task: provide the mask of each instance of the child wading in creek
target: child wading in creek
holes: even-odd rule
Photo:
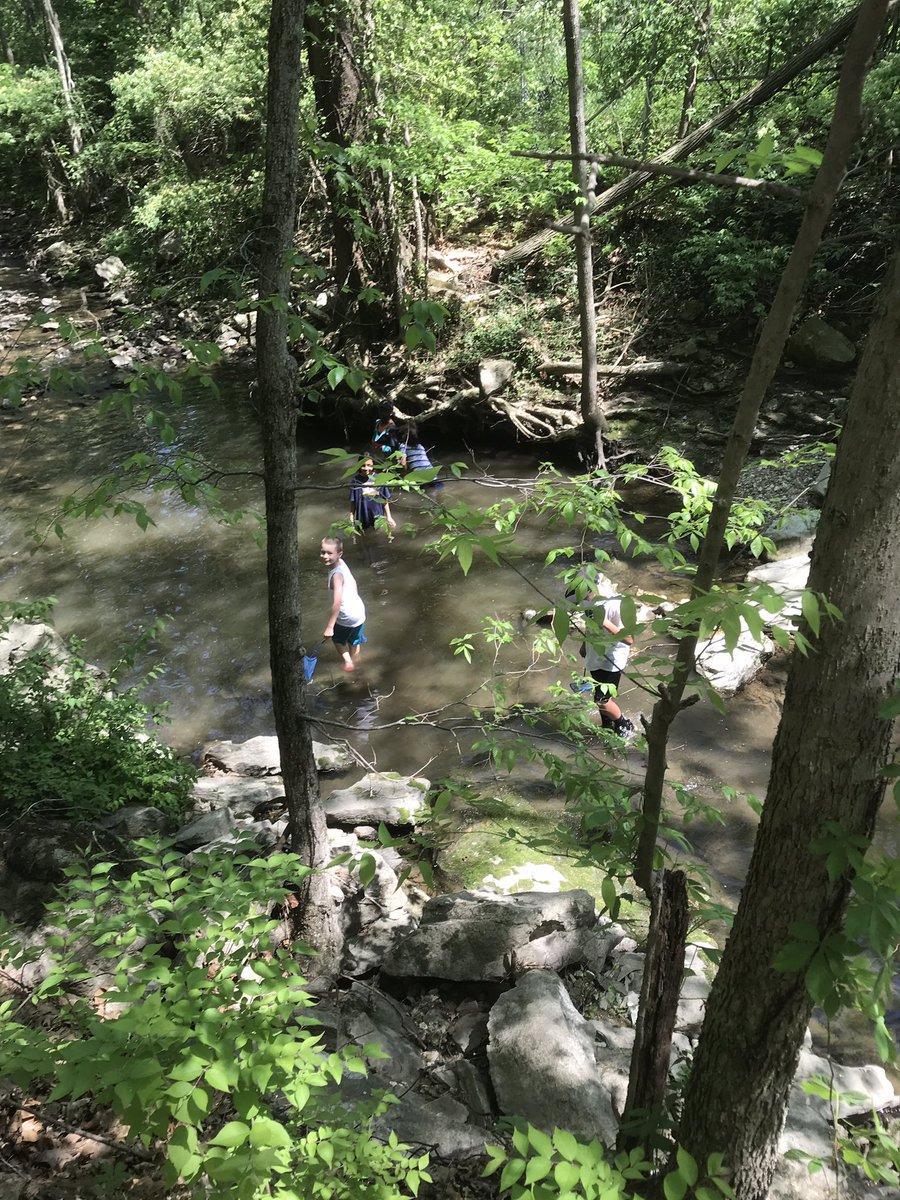
[[[365,607],[358,593],[356,582],[349,568],[343,560],[343,543],[341,538],[327,537],[321,541],[320,558],[328,569],[328,587],[332,594],[332,605],[327,624],[323,632],[323,638],[331,639],[342,660],[344,670],[350,672],[354,670],[360,654],[361,643],[364,639]]]
[[[350,519],[354,529],[364,531],[375,526],[379,518],[383,517],[391,531],[397,528],[390,507],[391,492],[386,486],[377,484],[373,481],[374,461],[372,457],[365,457],[360,463],[358,471],[352,478],[349,496],[351,509]]]

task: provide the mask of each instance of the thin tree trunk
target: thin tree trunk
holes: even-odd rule
[[[76,157],[81,154],[83,147],[83,135],[77,112],[75,97],[75,87],[63,39],[58,17],[51,0],[42,0],[45,19],[53,47],[57,67],[60,78],[68,122],[72,152]]]
[[[305,0],[273,0],[269,28],[266,157],[259,284],[260,304],[257,321],[257,364],[262,415],[267,533],[268,618],[274,718],[289,816],[290,844],[307,865],[318,869],[304,879],[301,891],[302,934],[321,953],[317,965],[325,974],[332,969],[338,941],[337,923],[323,867],[328,860],[327,830],[320,800],[310,724],[307,716],[301,621],[297,503],[297,406],[294,391],[296,368],[287,343],[287,309],[290,299],[290,257],[295,229],[298,174],[298,124],[301,77],[300,60]]]
[[[708,47],[711,27],[712,7],[712,0],[707,0],[703,12],[697,16],[698,34],[691,63],[687,71],[677,138],[680,140],[686,137],[689,131],[696,96],[700,63]]]
[[[708,141],[716,130],[728,127],[746,113],[774,96],[810,66],[843,42],[851,32],[862,9],[862,4],[838,21],[822,35],[771,75],[739,97],[719,113],[656,158],[657,163],[675,162],[685,158]],[[592,216],[607,211],[620,203],[654,177],[647,171],[636,171],[601,193],[595,199]],[[499,256],[496,263],[497,271],[511,263],[527,259],[537,252],[553,234],[553,229],[545,228]],[[892,0],[890,8],[896,8],[899,0]]]
[[[858,134],[862,88],[888,5],[887,0],[865,0],[858,10],[858,20],[844,58],[832,122],[821,166],[812,185],[804,218],[753,356],[724,454],[716,492],[691,591],[692,601],[707,594],[713,585],[730,509],[763,399],[783,353],[795,310]],[[635,863],[635,879],[649,895],[666,770],[666,751],[669,728],[684,704],[683,695],[694,661],[697,638],[696,632],[680,640],[670,684],[660,686],[660,699],[655,703],[647,732],[648,758],[643,794],[643,819]]]
[[[660,873],[655,880],[651,900],[651,921],[656,935],[648,945],[644,964],[639,1011],[629,1073],[629,1084],[623,1123],[640,1110],[645,1112],[660,1109],[663,1105],[668,1084],[671,1048],[683,973],[689,909],[685,872],[668,870]],[[629,1148],[640,1143],[641,1138],[623,1137],[623,1144]]]
[[[824,622],[820,637],[804,629],[815,645],[810,655],[793,657],[773,758],[767,797],[738,911],[710,997],[685,1101],[678,1141],[702,1163],[711,1151],[725,1151],[738,1200],[764,1200],[777,1163],[777,1146],[790,1089],[812,1005],[802,974],[774,971],[774,955],[789,942],[792,922],[811,922],[823,940],[841,929],[851,882],[851,871],[830,878],[825,856],[811,847],[829,821],[838,824],[846,837],[870,842],[885,786],[883,768],[890,759],[892,722],[879,716],[879,707],[892,693],[900,668],[900,551],[895,534],[900,526],[900,309],[900,251],[889,269],[879,314],[869,334],[854,387],[812,555],[809,586],[838,606],[843,618]]]
[[[604,471],[606,464],[603,440],[605,425],[598,398],[596,318],[595,310],[590,215],[592,200],[590,182],[592,170],[583,157],[572,157],[572,171],[579,197],[574,214],[575,234],[575,250],[578,281],[581,342],[581,412],[588,458]],[[578,0],[564,0],[563,11],[567,66],[570,141],[573,156],[586,155],[586,143],[579,7]]]
[[[0,48],[6,61],[13,68],[16,64],[15,56],[2,20],[2,14],[0,14]]]

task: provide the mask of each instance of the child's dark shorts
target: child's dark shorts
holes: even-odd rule
[[[333,638],[333,644],[342,646],[345,645],[354,646],[358,645],[363,641],[364,623],[354,627],[338,625],[334,625]]]
[[[598,669],[590,673],[596,685],[594,689],[594,699],[597,704],[604,704],[615,698],[611,688],[615,688],[617,692],[621,677],[621,670],[606,670]]]

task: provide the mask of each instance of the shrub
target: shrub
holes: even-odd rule
[[[113,1111],[143,1145],[166,1148],[165,1183],[198,1183],[207,1197],[240,1199],[401,1200],[430,1180],[427,1157],[399,1143],[393,1132],[385,1142],[372,1136],[371,1119],[386,1107],[384,1099],[346,1106],[336,1088],[345,1071],[367,1072],[363,1057],[385,1057],[377,1044],[327,1052],[292,949],[273,948],[273,921],[266,913],[308,870],[291,854],[249,860],[231,856],[203,857],[188,867],[180,854],[137,842],[140,865],[128,880],[112,880],[107,862],[72,870],[66,892],[50,909],[51,923],[66,931],[50,939],[58,966],[23,1004],[20,996],[0,1004],[0,1051],[6,1077],[31,1094],[53,1087],[49,1100],[72,1100],[85,1096]],[[93,979],[82,952],[67,951],[66,939],[83,942],[85,934],[113,977],[113,987],[102,998],[76,995],[72,984]],[[13,931],[0,928],[0,957],[15,968],[26,960]],[[25,1011],[32,1004],[56,1010],[57,1020],[31,1027]]]
[[[175,816],[182,808],[196,774],[191,766],[145,732],[149,724],[160,724],[164,719],[160,713],[151,711],[138,697],[141,686],[160,672],[159,666],[136,685],[119,689],[116,678],[102,676],[83,659],[79,641],[70,641],[68,658],[60,662],[49,652],[31,653],[0,677],[0,764],[6,817],[16,817],[36,804],[49,815],[91,821],[128,803],[147,803]]]

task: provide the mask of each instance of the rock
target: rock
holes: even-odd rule
[[[819,520],[819,512],[815,510],[796,511],[780,519],[764,530],[765,535],[773,541],[778,549],[776,559],[786,555],[795,556],[801,552],[806,553],[811,548]]]
[[[344,1038],[348,1036],[359,1047],[374,1043],[379,1044],[387,1054],[386,1058],[375,1058],[370,1061],[370,1067],[373,1072],[391,1083],[405,1085],[414,1084],[425,1065],[423,1055],[416,1043],[416,1036],[402,1005],[372,988],[354,983],[341,1006],[341,1019],[339,1032]]]
[[[78,863],[94,840],[94,833],[89,827],[62,820],[43,819],[39,822],[31,820],[28,825],[17,824],[8,833],[4,848],[4,855],[8,868],[27,880],[38,880],[55,883],[63,878],[65,869]]]
[[[822,467],[816,479],[810,488],[810,494],[812,499],[821,505],[824,500],[830,480],[832,468],[832,460],[828,460]]]
[[[488,1056],[491,1078],[502,1113],[521,1117],[549,1133],[556,1127],[566,1129],[587,1142],[597,1137],[609,1146],[615,1142],[618,1130],[608,1091],[602,1085],[596,1057],[594,1028],[576,1010],[559,977],[550,971],[531,971],[520,978],[514,988],[500,996],[490,1012]]]
[[[109,286],[120,280],[127,272],[126,266],[119,256],[111,255],[95,265],[94,270],[99,277]]]
[[[675,1029],[693,1036],[698,1035],[705,1016],[706,1000],[710,991],[710,984],[703,975],[691,974],[686,976],[682,982],[676,1016]]]
[[[43,655],[60,665],[69,659],[69,653],[63,639],[52,626],[44,623],[34,623],[14,620],[5,631],[0,634],[0,674],[8,674],[13,667],[32,655]]]
[[[488,396],[500,392],[513,377],[516,369],[515,363],[510,360],[499,358],[483,360],[479,366],[479,383],[482,394]]]
[[[382,966],[386,974],[397,976],[433,977],[461,981],[501,980],[508,975],[520,952],[527,952],[528,944],[555,931],[592,930],[596,922],[594,900],[586,891],[577,890],[564,893],[521,893],[505,896],[484,892],[464,892],[434,897],[425,906],[420,925],[388,953]]]
[[[694,357],[698,354],[699,348],[698,344],[695,338],[691,337],[672,346],[669,352],[670,357],[675,358],[687,358]]]
[[[284,798],[283,784],[280,779],[233,776],[201,776],[195,783],[190,794],[190,801],[195,812],[199,813],[217,809],[230,809],[234,817],[253,816],[257,808],[272,804]]]
[[[487,1043],[488,1031],[488,1014],[480,1010],[461,1013],[453,1020],[448,1029],[448,1035],[464,1055],[471,1055],[479,1051]]]
[[[856,359],[856,347],[851,341],[821,318],[815,315],[806,320],[790,338],[787,344],[787,352],[792,359],[803,366],[819,370],[826,370],[845,367]]]
[[[75,248],[70,244],[62,240],[58,240],[53,242],[41,251],[38,257],[38,264],[40,269],[50,275],[57,276],[67,275],[75,270],[79,264],[79,255]]]
[[[323,801],[326,817],[335,823],[353,826],[362,823],[384,823],[391,826],[414,825],[416,816],[425,808],[425,800],[430,784],[428,780],[401,776],[395,773],[371,772],[349,787],[332,791]]]
[[[707,680],[720,694],[729,695],[737,691],[758,673],[764,661],[774,651],[774,644],[765,636],[760,643],[756,641],[746,623],[742,620],[739,642],[732,651],[727,648],[724,634],[720,634],[697,644],[695,667],[698,674]]]
[[[764,615],[767,624],[792,629],[801,612],[802,594],[808,579],[810,563],[808,554],[804,553],[761,565],[752,569],[747,576],[747,582],[753,584],[763,584],[770,588],[773,594],[781,598],[782,607],[779,611],[765,610]]]
[[[483,1127],[490,1125],[493,1112],[489,1078],[473,1063],[465,1059],[458,1059],[435,1069],[432,1074],[435,1079],[449,1088],[468,1111],[470,1120]],[[487,1016],[483,1014],[486,1025]]]
[[[381,1136],[393,1130],[401,1142],[426,1149],[445,1159],[483,1155],[486,1138],[484,1129],[468,1123],[468,1109],[448,1094],[435,1098],[408,1093],[396,1104],[390,1105],[386,1113],[375,1121],[374,1130]]]
[[[259,736],[242,743],[223,741],[211,743],[204,747],[203,760],[221,770],[237,775],[255,777],[280,774],[281,770],[278,742],[276,736]],[[326,773],[338,772],[353,765],[353,757],[345,746],[334,743],[321,743],[313,741],[313,747],[317,770]]]
[[[116,811],[101,818],[97,823],[100,827],[111,831],[124,838],[133,839],[141,838],[163,832],[170,822],[163,812],[151,806],[134,803],[125,805]]]
[[[165,261],[170,262],[174,261],[181,256],[183,245],[183,237],[180,230],[168,230],[160,241],[157,250],[159,257]]]
[[[203,814],[180,828],[176,833],[174,839],[176,846],[183,850],[195,850],[233,834],[238,827],[234,817],[229,809],[222,808]]]
[[[832,1103],[823,1098],[805,1093],[802,1086],[805,1081],[817,1076],[829,1081],[836,1093],[858,1093],[866,1098],[863,1111],[879,1110],[894,1099],[894,1089],[883,1068],[873,1065],[857,1067],[843,1065],[802,1048],[790,1096],[786,1121],[780,1144],[780,1151],[798,1149],[828,1158],[830,1154],[833,1140]],[[852,1111],[850,1103],[841,1102],[841,1111],[845,1113]]]

